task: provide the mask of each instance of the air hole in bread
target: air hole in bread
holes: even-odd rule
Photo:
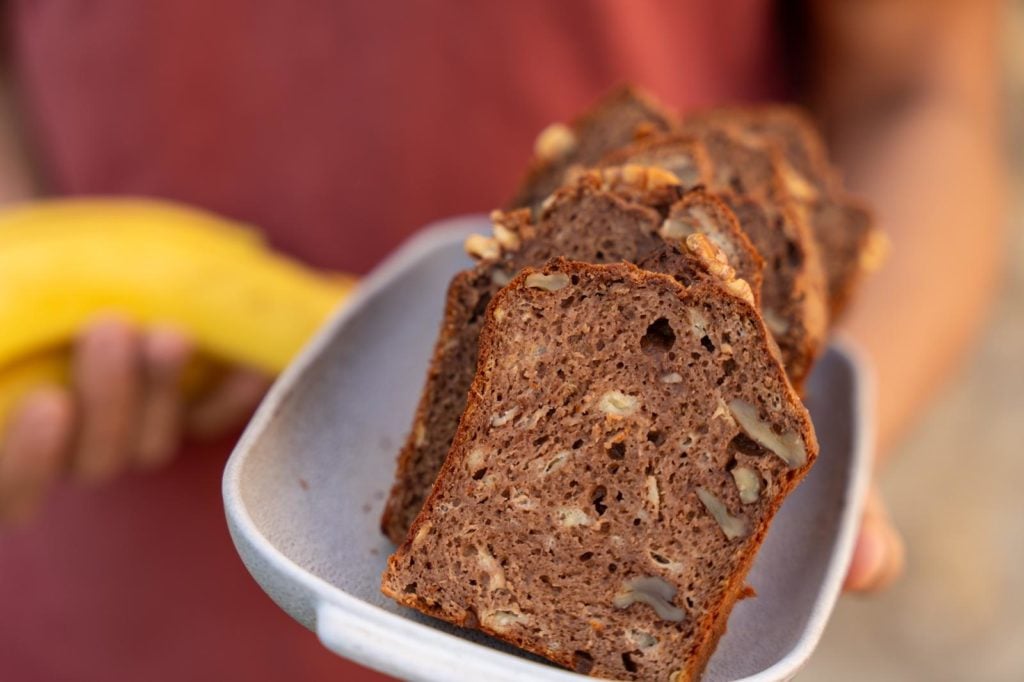
[[[648,326],[646,332],[640,341],[641,349],[648,353],[666,352],[670,350],[676,341],[676,336],[669,322],[666,318],[662,317],[657,319]]]
[[[802,266],[803,258],[798,246],[792,241],[787,241],[786,246],[786,250],[787,260],[790,266],[790,267],[797,268]]]
[[[603,502],[607,494],[607,489],[603,486],[597,486],[594,490],[591,497],[593,506],[598,515],[603,515],[607,509],[607,506]]]
[[[730,448],[734,449],[740,453],[752,456],[761,456],[767,454],[766,449],[758,443],[743,433],[738,433],[730,442]]]
[[[588,674],[592,669],[594,665],[593,657],[587,652],[578,650],[573,653],[573,667],[576,672],[583,674]]]
[[[651,558],[657,563],[664,565],[667,565],[671,563],[669,559],[668,559],[662,555],[652,551],[650,554]]]

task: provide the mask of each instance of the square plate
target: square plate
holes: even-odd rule
[[[379,592],[380,577],[393,546],[379,532],[378,521],[393,474],[396,454],[411,424],[440,320],[446,288],[453,273],[471,264],[460,247],[466,234],[491,228],[485,216],[447,220],[421,232],[376,270],[277,381],[240,440],[226,467],[223,492],[229,529],[240,556],[253,577],[282,609],[317,634],[324,645],[336,653],[400,678],[429,681],[547,681],[585,679],[473,631],[462,630],[394,604]],[[851,554],[868,479],[871,417],[865,370],[849,347],[833,345],[819,362],[808,384],[808,402],[821,446],[821,454],[806,480],[784,503],[747,580],[760,596],[738,603],[703,679],[707,682],[727,680],[770,681],[790,679],[812,654],[836,600]]]

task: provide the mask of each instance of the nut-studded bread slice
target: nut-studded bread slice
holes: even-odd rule
[[[797,175],[820,191],[825,190],[828,185],[837,180],[830,167],[826,146],[818,130],[807,113],[797,106],[778,104],[764,104],[744,107],[720,107],[688,114],[686,118],[689,124],[703,123],[724,126],[754,145],[768,141],[778,144],[786,162]]]
[[[749,284],[743,279],[738,277],[734,268],[730,266],[726,255],[703,234],[690,234],[683,242],[667,241],[636,264],[639,269],[669,276],[686,288],[704,283],[715,284],[757,308],[756,301]],[[777,345],[773,339],[770,345],[773,353],[782,364]]]
[[[794,384],[801,387],[823,344],[826,331],[825,280],[818,246],[795,201],[784,186],[780,170],[781,152],[746,142],[715,123],[689,123],[686,134],[648,135],[606,157],[607,161],[644,161],[659,165],[659,159],[671,159],[681,140],[699,139],[711,164],[702,178],[718,198],[727,205],[763,260],[764,276],[762,287],[761,310],[782,351],[785,366]]]
[[[597,165],[606,166],[617,166],[633,164],[663,168],[675,174],[687,188],[708,184],[712,168],[712,163],[704,146],[696,136],[679,133],[651,131],[637,136],[630,143],[611,150],[597,161]]]
[[[479,366],[455,441],[432,492],[405,541],[391,558],[382,582],[383,592],[401,603],[461,626],[476,628],[579,672],[616,680],[697,680],[724,630],[732,606],[744,593],[744,578],[780,503],[807,471],[818,451],[809,417],[769,348],[769,336],[753,306],[709,282],[684,288],[671,278],[624,264],[598,266],[560,261],[518,275],[490,304],[480,342]]]
[[[629,166],[584,172],[555,194],[536,219],[529,209],[493,213],[494,237],[478,236],[467,241],[467,249],[481,261],[477,267],[457,275],[449,288],[443,322],[412,429],[399,455],[395,480],[381,521],[384,533],[395,543],[401,542],[435,479],[454,436],[476,366],[477,341],[484,308],[496,292],[522,267],[539,266],[557,255],[592,263],[642,260],[667,242],[680,242],[691,234],[705,234],[715,245],[724,244],[723,252],[735,254],[736,274],[748,283],[755,299],[761,282],[760,259],[727,211],[704,194],[685,195],[675,176],[662,170]]]
[[[821,196],[809,203],[807,211],[825,263],[827,281],[830,323],[834,324],[842,316],[864,277],[882,264],[889,247],[889,243],[883,232],[875,226],[873,213],[862,200],[841,193],[830,198]]]
[[[786,189],[803,206],[807,220],[819,244],[826,275],[830,322],[834,323],[842,313],[863,276],[877,265],[886,245],[885,236],[875,227],[872,214],[862,201],[847,194],[843,187],[840,175],[829,161],[826,146],[819,131],[806,112],[797,107],[777,104],[769,104],[751,107],[719,108],[692,115],[687,121],[713,122],[755,145],[775,144],[782,153],[781,174]]]
[[[764,264],[764,260],[737,220],[735,215],[718,195],[708,192],[703,186],[710,184],[713,166],[704,145],[694,136],[675,133],[651,133],[640,137],[632,143],[610,152],[598,162],[601,167],[635,164],[662,168],[676,175],[688,174],[690,184],[694,189],[686,194],[682,203],[675,205],[664,228],[668,233],[684,228],[688,234],[694,231],[693,226],[701,222],[735,225],[735,230],[730,229],[728,238],[718,235],[715,230],[703,230],[717,247],[721,249],[742,278],[746,279],[757,293],[759,303]],[[749,242],[752,248],[736,248],[735,244]]]
[[[509,204],[510,208],[525,207],[536,208],[564,182],[567,171],[574,165],[592,166],[607,153],[632,141],[636,135],[656,131],[668,131],[674,124],[674,115],[648,94],[633,86],[623,86],[614,90],[568,124],[558,123],[551,124],[540,133],[535,143],[534,156],[518,191]],[[692,185],[691,181],[700,175],[696,167],[703,159],[694,159],[692,170],[680,163],[674,171],[686,188]]]

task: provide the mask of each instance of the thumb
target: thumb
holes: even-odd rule
[[[844,585],[844,590],[852,592],[875,592],[887,588],[902,574],[905,564],[905,550],[902,538],[892,524],[879,488],[875,482],[869,492],[854,553]]]

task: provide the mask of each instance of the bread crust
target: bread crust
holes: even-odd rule
[[[411,430],[398,455],[395,479],[386,502],[380,523],[383,534],[396,544],[401,543],[433,482],[434,468],[423,471],[422,449],[427,443],[420,440],[426,436],[431,419],[431,413],[442,399],[453,399],[461,403],[468,386],[451,386],[444,381],[457,381],[458,377],[443,377],[442,372],[449,363],[446,358],[453,353],[466,356],[463,361],[475,367],[477,350],[474,334],[471,343],[466,343],[466,328],[481,325],[484,308],[479,307],[480,301],[485,306],[502,285],[493,281],[493,272],[487,265],[481,265],[457,274],[451,282],[446,294],[444,313]],[[428,430],[433,434],[446,429],[435,427]],[[478,310],[481,317],[478,321],[473,316],[474,310]],[[444,419],[442,414],[434,419]],[[445,392],[456,394],[444,396]]]

